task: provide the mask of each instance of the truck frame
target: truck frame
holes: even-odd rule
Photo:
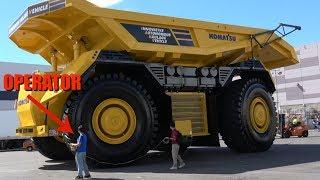
[[[29,52],[41,55],[52,67],[52,72],[68,74],[75,73],[82,75],[82,91],[19,91],[17,111],[20,119],[20,125],[17,129],[17,135],[32,137],[40,152],[51,159],[67,159],[73,156],[55,130],[57,126],[43,113],[25,98],[30,94],[44,104],[53,112],[61,117],[68,116],[75,132],[79,124],[86,127],[89,140],[87,156],[100,162],[116,164],[130,162],[144,155],[153,148],[164,150],[165,146],[155,147],[162,139],[168,135],[170,122],[175,122],[177,128],[183,135],[192,137],[192,146],[219,146],[219,132],[229,148],[242,152],[258,152],[268,150],[275,139],[276,125],[276,115],[272,94],[275,90],[274,84],[269,72],[270,69],[291,65],[298,62],[294,49],[281,38],[302,28],[281,23],[276,29],[268,30],[154,15],[100,8],[86,1],[74,0],[51,0],[30,6],[16,22],[9,28],[9,36],[19,47]]]

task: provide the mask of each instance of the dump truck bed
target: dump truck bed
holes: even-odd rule
[[[131,54],[137,61],[150,62],[156,62],[173,65],[190,66],[198,67],[205,66],[221,66],[247,60],[254,56],[262,62],[266,68],[271,69],[298,63],[294,48],[282,39],[277,40],[261,49],[256,42],[252,41],[251,35],[266,31],[262,29],[253,28],[201,21],[147,14],[100,8],[86,1],[80,0],[51,0],[34,5],[29,7],[13,25],[9,28],[9,36],[19,47],[29,52],[41,55],[44,59],[50,63],[50,53],[54,50],[58,52],[58,65],[63,65],[67,64],[74,59],[74,44],[81,42],[83,45],[79,51],[83,52],[97,49],[121,51],[125,51]],[[257,37],[262,41],[268,37],[268,34]],[[277,38],[276,34],[271,38]]]

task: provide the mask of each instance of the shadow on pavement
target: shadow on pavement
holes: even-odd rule
[[[39,167],[39,169],[44,170],[65,170],[76,171],[76,167],[75,167],[76,165],[74,161],[58,161],[52,160],[48,160],[47,159],[46,164],[45,164],[41,167]]]
[[[167,153],[149,153],[148,157],[129,166],[112,168],[104,166],[90,168],[92,172],[112,172],[135,173],[147,172],[158,173],[182,173],[191,174],[189,173],[198,174],[235,174],[250,171],[272,168],[306,163],[320,161],[319,150],[320,152],[320,144],[274,144],[270,150],[260,153],[252,153],[242,154],[231,151],[227,148],[194,147],[189,149],[184,156],[184,159],[187,164],[185,168],[174,171],[170,170],[171,160]],[[75,171],[75,165],[73,161],[62,162],[48,161],[45,166],[39,168],[45,170],[70,170]]]
[[[122,179],[108,178],[107,178],[91,178],[91,180],[124,180]]]

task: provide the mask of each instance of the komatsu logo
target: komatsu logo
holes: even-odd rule
[[[209,35],[209,39],[221,40],[232,41],[236,41],[236,36],[228,35],[230,34],[225,35],[221,34],[210,33]]]

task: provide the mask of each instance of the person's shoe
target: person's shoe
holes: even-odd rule
[[[84,178],[91,178],[91,177],[90,173],[89,175],[85,175]]]
[[[75,180],[79,180],[84,178],[81,176],[76,176]]]
[[[169,169],[172,170],[177,170],[178,169],[177,166],[173,166]]]
[[[183,162],[179,165],[179,168],[183,168],[186,164]]]

